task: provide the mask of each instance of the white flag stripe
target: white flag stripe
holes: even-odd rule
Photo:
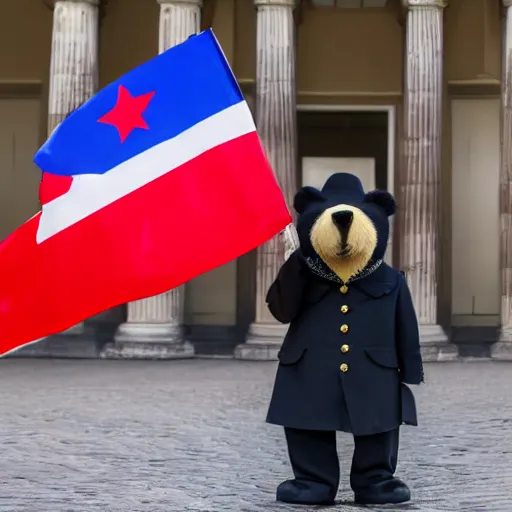
[[[75,176],[68,192],[43,206],[36,240],[40,243],[89,216],[104,207],[168,173],[209,150],[229,141],[256,130],[250,110],[244,100],[204,120],[173,138],[163,142],[141,153],[113,168],[104,174],[100,175],[91,174]]]

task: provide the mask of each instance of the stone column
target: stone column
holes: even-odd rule
[[[295,5],[295,0],[254,0],[257,11],[257,43],[256,98],[256,124],[268,157],[289,205],[291,205],[297,188],[297,146],[295,29],[293,13]],[[246,343],[237,347],[235,357],[242,359],[275,360],[288,327],[277,323],[271,315],[265,302],[266,294],[285,258],[285,245],[281,234],[259,248],[257,254],[257,285],[256,318],[249,331]]]
[[[128,304],[128,315],[127,322],[121,325],[116,333],[114,349],[109,349],[107,355],[112,356],[138,358],[163,358],[168,359],[193,357],[195,352],[192,344],[184,339],[183,325],[184,311],[184,295],[185,287],[182,286],[163,294]],[[191,35],[200,32],[200,27],[202,0],[157,0],[160,5],[159,30],[159,52],[161,53],[174,46],[183,42]]]
[[[48,136],[68,114],[92,96],[98,90],[98,58],[99,0],[55,0],[54,5],[52,40],[49,85]],[[80,334],[84,332],[84,324],[80,323],[64,332],[64,334]]]
[[[172,47],[185,41],[189,36],[200,32],[202,0],[157,0],[160,5],[159,34],[159,52],[161,53]]]
[[[500,340],[492,348],[492,357],[497,359],[512,360],[512,0],[502,0],[505,13],[505,22],[502,49],[503,53],[502,68],[502,105],[501,154],[500,193],[501,255],[501,327]]]
[[[48,122],[48,136],[61,121],[72,111],[92,96],[98,90],[98,58],[99,0],[55,0],[54,8],[50,72]]]
[[[437,308],[439,267],[440,211],[439,205],[440,189],[442,127],[443,72],[443,12],[447,0],[403,0],[408,9],[406,29],[403,141],[403,166],[400,179],[400,199],[403,215],[401,219],[400,260],[402,269],[406,271],[420,325],[422,348],[426,359],[451,359],[457,352],[454,346],[447,343],[447,336],[438,322]]]

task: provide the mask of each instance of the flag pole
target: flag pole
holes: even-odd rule
[[[284,240],[285,250],[285,260],[287,260],[292,253],[299,248],[299,240],[297,231],[295,225],[291,223],[280,233]]]

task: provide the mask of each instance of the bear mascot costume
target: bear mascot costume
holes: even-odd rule
[[[358,504],[402,503],[410,500],[410,491],[406,484],[394,476],[397,463],[400,424],[417,425],[415,400],[407,384],[420,384],[423,380],[423,367],[420,350],[418,324],[410,292],[403,274],[383,262],[389,235],[389,217],[396,212],[395,199],[386,191],[375,191],[365,194],[360,180],[352,174],[336,173],[329,178],[321,190],[304,186],[295,196],[294,207],[298,215],[297,230],[300,247],[287,259],[267,294],[267,304],[273,316],[280,322],[290,325],[278,357],[279,364],[266,422],[284,427],[290,460],[295,478],[281,483],[277,490],[277,501],[299,504],[333,505],[339,484],[339,463],[336,444],[336,431],[352,433],[355,444],[349,480]]]

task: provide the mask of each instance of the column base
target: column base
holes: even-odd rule
[[[495,360],[508,361],[512,361],[512,343],[508,342],[496,342],[491,348],[491,359]]]
[[[273,324],[253,323],[250,327],[246,342],[237,346],[234,353],[234,358],[242,360],[276,361],[278,353],[288,330],[288,325],[278,324]]]
[[[499,341],[491,347],[491,358],[495,360],[512,361],[512,331],[507,329],[502,331],[499,338]]]
[[[47,337],[22,347],[4,357],[19,358],[48,358],[71,359],[97,359],[99,356],[99,344],[93,333],[89,331],[84,331],[84,334],[71,334],[66,331],[65,332]]]
[[[436,324],[420,324],[419,328],[420,336],[420,342],[422,355],[424,362],[431,362],[454,361],[458,359],[458,350],[457,346],[449,342],[448,336],[442,327]]]
[[[195,350],[193,345],[184,339],[182,326],[171,324],[129,323],[125,323],[120,325],[116,334],[114,343],[107,344],[99,357],[106,359],[180,359],[191,358],[195,356]]]

